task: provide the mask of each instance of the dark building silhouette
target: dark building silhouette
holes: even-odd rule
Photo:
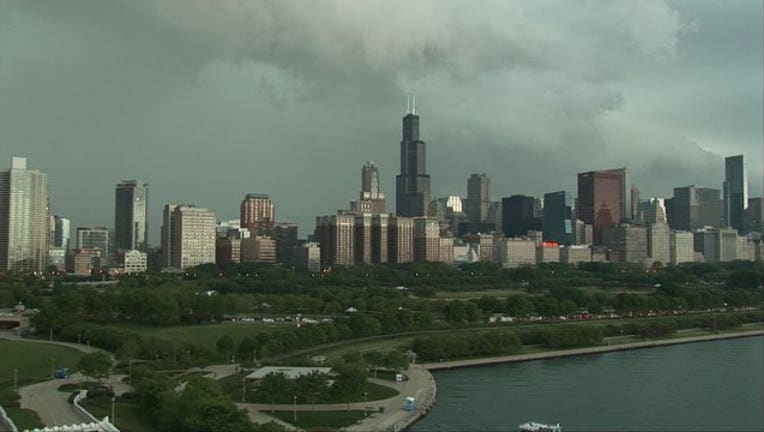
[[[706,226],[720,227],[722,218],[720,195],[720,190],[710,188],[692,186],[674,188],[673,193],[673,198],[666,201],[667,218],[670,227],[675,230],[691,231]]]
[[[289,263],[293,262],[293,255],[298,245],[298,225],[294,223],[282,222],[274,226],[273,236],[276,246],[276,261],[282,263]]]
[[[726,226],[736,229],[740,232],[744,231],[745,217],[745,210],[747,206],[747,184],[745,172],[743,155],[725,157],[725,179],[723,186],[724,222]]]
[[[146,251],[148,238],[147,219],[148,184],[135,180],[126,180],[116,186],[115,199],[115,246],[117,250],[133,250]]]
[[[572,234],[572,198],[570,193],[563,191],[547,193],[544,196],[543,214],[542,223],[543,237],[544,241],[551,241],[566,245],[571,244]]]
[[[536,230],[540,228],[538,219],[535,215],[535,198],[530,196],[520,195],[514,195],[502,199],[502,230],[507,237],[516,237],[526,235],[529,230]]]
[[[471,223],[485,223],[489,222],[489,212],[492,204],[491,199],[491,184],[490,179],[485,173],[481,174],[473,173],[468,180],[466,208],[467,221]]]
[[[403,117],[402,140],[400,144],[400,174],[396,176],[396,216],[419,217],[427,216],[430,199],[430,177],[426,171],[426,151],[425,142],[419,139],[419,117],[416,113],[415,107],[412,103],[407,114]]]
[[[577,213],[578,219],[593,226],[593,242],[597,245],[601,244],[603,231],[618,223],[621,219],[621,207],[626,207],[622,201],[621,196],[624,184],[623,175],[619,170],[611,170],[607,171],[594,171],[578,174],[578,204]]]
[[[746,210],[746,216],[745,233],[751,233],[755,232],[764,233],[764,225],[762,222],[762,215],[764,212],[764,199],[760,198],[748,198],[748,207]]]

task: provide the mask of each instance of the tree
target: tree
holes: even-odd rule
[[[222,335],[217,341],[217,347],[219,351],[225,355],[227,362],[230,357],[231,353],[233,352],[236,347],[236,343],[230,335]]]
[[[100,382],[102,378],[108,377],[112,366],[112,360],[110,356],[100,351],[98,352],[90,353],[83,356],[79,361],[77,366],[84,375],[97,379]]]
[[[115,353],[117,358],[121,360],[131,360],[135,359],[139,356],[141,349],[140,345],[138,343],[135,339],[129,339],[121,345]]]

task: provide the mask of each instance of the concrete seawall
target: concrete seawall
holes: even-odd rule
[[[734,338],[760,336],[764,335],[764,330],[736,332],[658,340],[593,347],[554,351],[530,354],[512,355],[481,358],[475,359],[459,360],[435,363],[424,363],[419,365],[431,371],[487,365],[538,360],[562,357],[576,356],[619,351],[658,347],[679,344],[692,343]]]

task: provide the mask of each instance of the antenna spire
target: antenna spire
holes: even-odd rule
[[[416,103],[415,94],[416,93],[412,92],[412,109],[411,113],[414,115],[416,115]]]

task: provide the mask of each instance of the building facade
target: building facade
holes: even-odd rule
[[[116,185],[115,196],[115,210],[114,243],[117,251],[139,250],[145,252],[148,246],[147,212],[148,208],[148,184],[137,180],[126,180]]]
[[[111,242],[109,229],[105,227],[78,227],[76,231],[76,246],[78,249],[95,250],[99,250],[101,254],[101,257],[105,258],[109,256],[111,252]]]
[[[467,221],[471,223],[493,223],[489,214],[492,205],[491,194],[491,179],[485,174],[472,173],[468,180],[467,187],[467,207],[466,211]]]
[[[545,241],[549,241],[556,242],[563,245],[568,245],[572,244],[573,230],[572,222],[573,218],[573,206],[572,197],[570,193],[563,191],[547,193],[544,196],[542,225],[542,229]]]
[[[530,196],[520,195],[514,195],[502,199],[502,230],[505,236],[510,237],[516,237],[526,235],[529,230],[534,230],[540,228],[537,224],[537,220],[535,217],[535,198]]]
[[[240,252],[241,262],[272,263],[276,263],[276,243],[270,236],[255,236],[248,238],[242,239],[240,243]]]
[[[414,218],[414,262],[438,262],[440,259],[440,227],[436,218],[425,218]]]
[[[683,231],[672,231],[670,234],[670,262],[672,265],[676,265],[688,262],[695,262],[694,237],[691,232]]]
[[[733,228],[743,233],[744,227],[745,211],[748,203],[747,190],[747,178],[745,172],[743,155],[725,157],[725,179],[723,185],[723,205],[725,226]]]
[[[691,231],[708,226],[717,227],[721,226],[722,218],[722,205],[719,197],[720,193],[718,189],[699,187],[692,185],[685,187],[674,188],[673,197],[667,204],[667,215],[668,222],[671,228],[676,230]]]
[[[622,200],[623,177],[620,173],[608,171],[592,171],[578,174],[578,198],[577,217],[586,224],[593,225],[593,244],[600,245],[603,240],[603,231],[619,223],[621,216]]]
[[[248,229],[252,236],[261,235],[272,236],[275,224],[275,207],[269,196],[265,194],[252,193],[246,195],[240,205],[240,227]]]
[[[0,272],[11,270],[25,273],[45,271],[47,263],[50,236],[48,206],[48,176],[38,170],[27,169],[27,158],[12,157],[10,169],[0,172]]]
[[[355,215],[339,213],[335,215],[322,216],[316,217],[316,224],[315,237],[320,246],[321,260],[321,266],[327,268],[336,265],[349,266],[355,263],[354,248],[354,225]]]
[[[390,217],[388,221],[388,263],[398,264],[412,262],[414,261],[414,219],[407,217],[399,217]]]
[[[213,212],[205,208],[201,208],[191,205],[167,204],[165,208],[165,214],[169,219],[163,229],[167,234],[163,239],[168,243],[163,243],[162,250],[169,252],[169,267],[180,269],[185,269],[203,264],[215,263],[216,255],[216,220]]]
[[[498,245],[498,254],[499,262],[503,268],[514,268],[526,265],[534,265],[536,262],[536,244],[533,240],[514,238],[505,238],[497,241]]]
[[[376,164],[368,160],[362,168],[361,177],[361,191],[358,201],[351,201],[351,211],[360,212],[367,212],[377,214],[385,212],[385,194],[380,191],[379,170]]]
[[[636,226],[625,224],[607,228],[603,233],[603,243],[609,250],[609,260],[614,262],[631,263],[644,263],[647,258],[647,228],[642,226]]]

